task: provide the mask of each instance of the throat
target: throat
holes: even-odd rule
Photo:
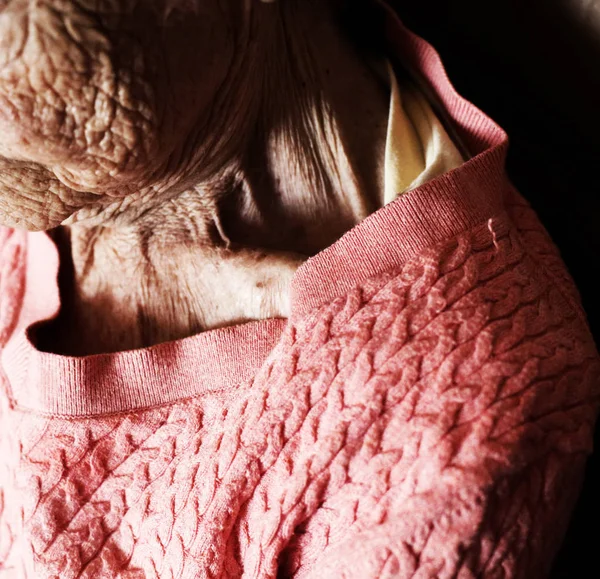
[[[289,287],[293,276],[305,258],[301,255],[242,247],[226,248],[178,238],[153,237],[135,230],[100,228],[89,230],[62,227],[51,233],[59,251],[61,264],[59,282],[62,306],[58,318],[38,329],[36,340],[40,349],[61,354],[80,356],[136,349],[187,337],[206,330],[273,317],[286,318],[289,314]]]

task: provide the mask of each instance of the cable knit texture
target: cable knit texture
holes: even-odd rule
[[[452,90],[434,51],[387,16],[391,46],[406,63],[420,69],[475,157],[462,167],[406,195],[381,210],[301,268],[294,282],[291,319],[273,320],[212,332],[142,351],[80,359],[45,354],[34,349],[34,323],[50,316],[57,304],[44,304],[41,295],[55,291],[41,276],[47,261],[35,252],[43,245],[38,234],[0,230],[0,345],[3,349],[0,404],[0,578],[31,578],[322,578],[545,577],[566,527],[591,443],[599,392],[599,361],[574,287],[543,227],[503,174],[506,138],[499,128]]]

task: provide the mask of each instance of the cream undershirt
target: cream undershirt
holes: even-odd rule
[[[410,84],[400,87],[392,67],[388,61],[388,69],[391,97],[385,155],[385,178],[382,205],[389,203],[405,192],[415,188],[432,179],[461,165],[465,161],[435,114],[431,106],[423,94]]]

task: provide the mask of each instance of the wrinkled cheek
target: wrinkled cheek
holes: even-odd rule
[[[0,0],[0,70],[2,70],[6,65],[15,60],[21,55],[27,40],[27,18],[26,3],[22,0]]]
[[[26,139],[21,128],[20,117],[20,112],[13,101],[0,82],[0,156],[11,159],[20,160],[24,160],[21,150],[26,142]]]
[[[24,94],[3,83],[0,78],[0,155],[7,159],[34,163],[47,167],[65,186],[82,191],[101,193],[108,189],[123,188],[128,189],[134,182],[138,188],[143,185],[144,178],[156,167],[160,157],[158,126],[146,103],[128,101],[127,106],[98,89],[86,90],[85,79],[73,79],[70,83],[72,88],[64,99],[57,103],[49,102],[49,97],[57,97],[52,91]]]
[[[160,84],[160,75],[153,74],[144,50],[133,38],[115,33],[115,39],[109,39],[92,18],[89,23],[74,7],[68,13],[58,16],[41,3],[35,10],[30,11],[27,24],[31,30],[23,44],[16,38],[23,24],[15,17],[8,21],[4,18],[4,28],[14,37],[11,42],[0,40],[0,89],[0,154],[9,159],[28,161],[45,166],[67,187],[83,191],[102,192],[109,188],[126,187],[137,181],[138,186],[143,175],[149,172],[151,163],[159,162],[162,120],[159,112],[163,107],[161,96],[156,94]]]
[[[0,155],[7,159],[41,165],[58,189],[120,197],[142,190],[170,187],[182,179],[197,145],[210,137],[201,132],[212,114],[211,104],[232,65],[235,42],[222,13],[220,0],[160,0],[145,2],[126,0],[103,2],[60,0],[33,3],[29,0],[0,1]],[[6,192],[20,189],[13,184],[3,186]]]

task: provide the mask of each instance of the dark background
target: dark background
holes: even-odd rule
[[[436,47],[457,90],[499,123],[510,135],[508,169],[511,179],[536,210],[558,246],[571,273],[578,285],[597,344],[600,336],[600,0],[388,0],[408,26]],[[575,511],[564,545],[555,562],[552,579],[600,578],[600,457],[598,453],[589,460],[582,494]],[[594,446],[600,448],[600,431],[597,427]]]

